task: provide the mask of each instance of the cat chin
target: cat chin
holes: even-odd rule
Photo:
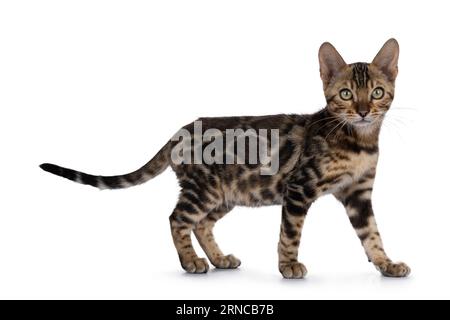
[[[371,127],[374,123],[373,121],[361,120],[356,121],[352,122],[352,126],[359,128],[367,128]]]
[[[367,135],[371,135],[375,131],[378,126],[377,126],[375,121],[356,121],[351,124],[354,129],[355,130],[363,134]]]

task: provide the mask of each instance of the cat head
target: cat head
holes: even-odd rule
[[[395,39],[390,39],[382,47],[371,63],[359,63],[347,64],[335,48],[328,42],[322,44],[319,50],[320,73],[323,83],[324,92],[327,102],[327,108],[331,115],[348,124],[354,127],[365,128],[369,128],[381,123],[392,102],[394,95],[395,80],[397,75],[398,69],[399,45]]]

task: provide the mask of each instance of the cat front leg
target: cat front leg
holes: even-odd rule
[[[374,176],[369,174],[353,185],[335,194],[336,198],[342,202],[345,207],[351,223],[355,230],[364,248],[368,258],[384,276],[393,277],[405,277],[410,273],[410,269],[404,262],[393,263],[386,253],[384,249],[380,234],[374,216],[371,199]]]
[[[307,211],[310,206],[310,202],[305,200],[305,196],[301,187],[289,186],[283,201],[282,212],[282,221],[280,229],[280,238],[278,246],[279,266],[279,270],[283,277],[289,279],[300,279],[306,276],[307,270],[305,266],[297,260],[298,258],[298,250],[303,226]]]

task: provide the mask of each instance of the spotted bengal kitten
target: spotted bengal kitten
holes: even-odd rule
[[[178,142],[170,141],[146,164],[135,172],[118,176],[95,176],[49,164],[42,164],[41,169],[77,182],[100,188],[112,189],[129,187],[142,183],[161,173],[170,165],[177,175],[181,189],[179,200],[169,219],[174,243],[183,268],[190,273],[206,273],[209,268],[207,260],[196,255],[191,240],[192,230],[214,267],[229,269],[237,268],[242,262],[233,255],[224,255],[215,241],[212,230],[216,222],[227,214],[235,205],[252,206],[282,204],[282,222],[278,248],[279,260],[279,270],[284,278],[303,278],[308,271],[297,259],[302,227],[309,207],[320,196],[331,193],[343,204],[369,259],[384,276],[403,277],[410,273],[410,268],[404,263],[393,263],[385,253],[372,209],[371,198],[378,157],[378,138],[383,119],[393,100],[399,50],[398,42],[391,38],[384,45],[371,63],[359,63],[347,64],[330,43],[323,43],[319,51],[320,72],[327,104],[325,108],[311,115],[280,115],[249,117],[201,118],[203,129],[214,128],[221,130],[240,128],[245,129],[279,129],[279,171],[273,175],[261,175],[259,170],[260,164],[176,164],[171,157],[171,151]],[[192,123],[183,128],[194,131]]]

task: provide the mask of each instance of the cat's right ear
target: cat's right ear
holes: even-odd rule
[[[387,76],[390,81],[395,81],[398,71],[398,67],[397,67],[399,55],[399,45],[397,41],[393,38],[391,38],[385,43],[371,63],[376,66]]]
[[[327,42],[325,42],[320,46],[319,53],[320,75],[322,79],[324,88],[326,88],[331,80],[346,64],[345,62],[334,46]]]

